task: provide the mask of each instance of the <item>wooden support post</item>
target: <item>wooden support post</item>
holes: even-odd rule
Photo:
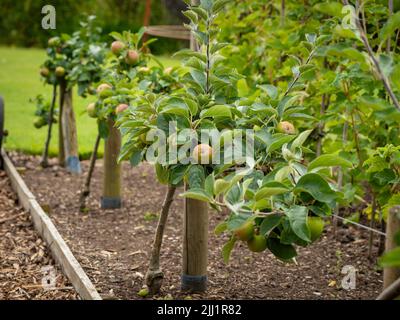
[[[72,101],[72,89],[67,87],[67,82],[63,79],[60,83],[60,93],[62,104],[62,111],[59,112],[62,113],[62,117],[61,121],[63,138],[64,154],[65,164],[68,171],[75,174],[81,174],[81,168],[79,160],[78,150],[77,133],[76,124]]]
[[[182,290],[194,292],[202,292],[206,290],[207,286],[208,245],[208,227],[209,223],[208,208],[208,204],[202,201],[191,199],[185,199],[184,214],[184,225],[183,248],[183,263],[182,286]]]
[[[385,250],[389,251],[397,247],[397,244],[395,240],[395,236],[400,230],[400,206],[396,206],[390,210],[387,221],[386,237],[386,241]],[[388,288],[390,285],[400,278],[400,268],[384,268],[384,289]]]
[[[118,162],[118,159],[121,146],[121,135],[119,131],[115,126],[115,122],[111,119],[108,119],[109,134],[106,140],[105,138],[104,155],[103,194],[101,201],[101,209],[113,209],[120,208],[122,204],[121,199],[121,166]]]
[[[181,287],[183,291],[198,292],[202,292],[206,290],[207,286],[208,245],[208,227],[209,223],[208,210],[208,204],[199,200],[191,199],[185,199],[184,213],[183,257],[183,266],[181,282]],[[190,44],[192,50],[200,50],[197,43],[192,34]],[[192,0],[192,5],[198,5],[200,1],[198,0]]]
[[[151,13],[151,0],[146,0],[145,7],[144,19],[143,24],[144,27],[148,27],[150,25]],[[148,38],[148,34],[146,32],[143,37],[143,43],[147,42]]]

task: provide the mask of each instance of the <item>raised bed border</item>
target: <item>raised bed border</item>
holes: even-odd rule
[[[30,213],[35,229],[47,244],[51,251],[52,255],[56,262],[60,265],[63,272],[72,284],[75,289],[82,299],[87,300],[103,300],[77,260],[51,220],[40,206],[32,192],[28,188],[22,178],[17,171],[4,149],[1,149],[1,156],[3,159],[4,169],[10,180],[12,187],[17,194],[20,204],[26,211]]]

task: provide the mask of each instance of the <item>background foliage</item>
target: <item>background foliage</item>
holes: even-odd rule
[[[1,18],[0,23],[0,44],[28,47],[45,47],[49,37],[63,33],[71,34],[79,28],[79,21],[84,20],[85,15],[96,15],[100,25],[103,29],[105,36],[112,31],[121,31],[126,30],[137,31],[143,24],[145,1],[139,0],[84,0],[80,1],[72,0],[57,0],[51,1],[57,12],[57,30],[42,30],[41,25],[42,15],[41,8],[50,2],[41,0],[23,0],[19,1],[7,0],[1,0],[0,5]],[[181,13],[184,7],[183,1],[175,0],[163,0],[159,1],[152,1],[152,11],[151,24],[181,24],[183,20]],[[161,39],[150,48],[156,54],[175,51],[185,45],[185,42],[168,39]]]

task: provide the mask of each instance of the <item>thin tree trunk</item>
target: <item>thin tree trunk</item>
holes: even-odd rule
[[[58,126],[58,160],[59,164],[61,167],[65,167],[65,154],[64,145],[63,114],[64,99],[65,93],[65,86],[60,86],[60,98],[59,105]]]
[[[316,151],[316,155],[317,157],[321,155],[322,153],[322,144],[323,132],[324,124],[321,120],[318,126],[318,137]],[[320,112],[321,117],[322,116],[326,113],[325,112],[329,105],[329,97],[325,94],[323,94],[322,97]]]
[[[145,279],[145,282],[150,294],[153,295],[159,292],[163,281],[164,275],[160,267],[160,255],[162,244],[164,232],[170,209],[176,189],[177,188],[168,184],[168,187],[163,204],[156,231],[152,249],[151,256],[148,268]]]
[[[101,138],[100,135],[98,135],[94,146],[90,161],[90,165],[89,169],[83,189],[80,196],[80,210],[83,211],[86,209],[86,200],[87,198],[90,194],[90,188],[92,176],[94,171],[95,165],[97,158],[97,154]]]
[[[285,0],[281,0],[281,26],[284,26],[285,25],[286,9],[286,5]]]
[[[389,17],[393,15],[393,11],[394,9],[393,4],[393,0],[388,0],[389,16]],[[391,48],[391,37],[390,35],[387,41],[387,45],[386,50],[387,54],[390,54]]]
[[[48,131],[44,149],[41,162],[41,166],[44,168],[48,167],[48,158],[49,148],[51,140],[54,112],[57,95],[57,87],[56,83],[53,87],[53,94],[48,120]]]
[[[337,187],[338,185],[338,189],[340,192],[343,186],[343,171],[341,167],[339,167],[338,170],[338,180]],[[344,124],[343,128],[342,137],[343,144],[345,144],[347,141],[348,129],[348,123],[347,120]],[[335,238],[336,236],[337,229],[338,223],[338,219],[334,215],[332,223],[333,225],[333,231]],[[340,216],[340,208],[337,206],[335,210],[336,212],[334,213],[338,216]]]
[[[369,57],[374,65],[375,69],[379,76],[385,89],[390,97],[396,109],[400,112],[400,105],[399,101],[394,93],[389,80],[382,70],[381,66],[375,55],[375,53],[372,48],[369,42],[367,34],[357,15],[356,20],[356,25],[360,35],[361,40],[366,50]],[[345,5],[349,5],[349,0],[342,0]]]
[[[375,225],[376,207],[376,199],[375,194],[372,194],[372,201],[371,218],[369,227],[372,229],[373,229]],[[370,232],[369,230],[369,235],[368,254],[368,258],[372,260],[373,242],[374,238],[374,234],[372,230]]]

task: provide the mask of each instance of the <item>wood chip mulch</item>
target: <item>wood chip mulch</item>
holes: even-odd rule
[[[216,225],[224,219],[223,215],[210,211],[209,265],[208,269],[209,287],[206,293],[201,295],[191,295],[180,292],[180,278],[182,261],[182,222],[183,200],[179,197],[180,189],[175,198],[168,221],[162,250],[161,261],[165,276],[162,292],[156,299],[374,299],[382,289],[382,274],[376,265],[378,238],[375,242],[373,260],[368,259],[368,231],[341,225],[335,238],[330,227],[326,228],[321,239],[309,247],[298,249],[297,264],[286,264],[279,261],[268,251],[260,254],[251,253],[243,243],[238,244],[233,252],[229,266],[224,264],[221,255],[221,249],[227,239],[226,236],[215,236],[213,232]],[[142,299],[136,294],[141,288],[147,265],[154,233],[157,223],[157,216],[164,196],[165,186],[160,186],[156,181],[152,167],[146,164],[133,168],[124,163],[123,178],[124,208],[116,210],[102,210],[98,207],[102,186],[102,161],[98,160],[93,180],[92,193],[88,202],[90,209],[86,214],[79,212],[79,193],[85,177],[70,175],[53,160],[51,168],[41,169],[38,158],[13,153],[12,157],[28,186],[54,222],[62,235],[100,293],[105,299]],[[345,290],[341,284],[345,276],[342,272],[345,265],[351,265],[356,273],[356,287],[351,290]],[[84,173],[89,166],[86,161],[82,163]]]
[[[16,197],[11,188],[9,180],[4,171],[0,171],[0,300],[43,300],[66,299],[78,299],[78,295],[53,261],[45,244],[34,230],[29,214],[18,206]]]

